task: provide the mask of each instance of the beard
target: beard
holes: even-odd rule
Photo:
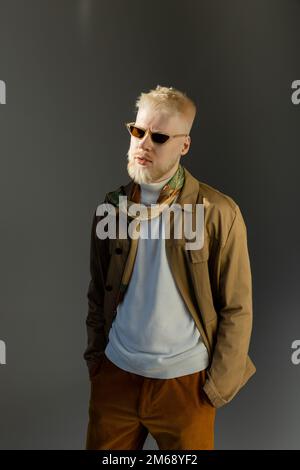
[[[135,159],[135,153],[129,150],[127,153],[127,171],[130,177],[138,184],[145,183],[147,184],[156,182],[160,180],[164,179],[165,175],[179,162],[180,156],[176,158],[164,165],[160,165],[160,168],[153,168],[153,161],[149,166],[145,167],[141,166]],[[176,171],[174,168],[174,173]]]

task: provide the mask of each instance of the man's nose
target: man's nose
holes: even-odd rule
[[[139,142],[139,147],[145,149],[147,148],[148,149],[151,147],[152,141],[151,137],[149,132],[146,132],[144,136]]]

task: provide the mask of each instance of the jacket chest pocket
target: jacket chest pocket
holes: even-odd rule
[[[193,249],[187,250],[188,256],[189,261],[194,264],[207,262],[209,258],[209,244],[207,240],[205,240],[203,247],[199,249]]]
[[[210,246],[209,236],[201,249],[192,250],[188,250],[188,255],[190,271],[193,282],[194,291],[196,296],[201,313],[203,321],[205,325],[212,324],[213,321],[217,322],[217,313],[215,309],[212,291],[211,287],[209,270]]]
[[[207,262],[209,258],[209,248],[210,244],[209,237],[206,237],[203,246],[200,248],[196,248],[192,245],[196,242],[192,242],[186,239],[173,239],[165,241],[166,245],[171,248],[175,248],[179,249],[185,253],[185,256],[190,263],[194,264]],[[188,245],[191,249],[187,249]]]

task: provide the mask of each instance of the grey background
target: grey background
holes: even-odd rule
[[[231,403],[216,412],[215,449],[299,449],[299,410],[300,367],[291,363],[291,342],[300,336],[299,303],[299,137],[300,107],[291,103],[291,82],[300,78],[299,39],[300,4],[297,0],[205,1],[159,1],[26,0],[0,0],[0,79],[6,80],[8,104],[0,106],[0,140],[1,164],[0,181],[1,255],[0,338],[7,343],[7,365],[0,365],[0,449],[83,449],[85,444],[89,390],[87,370],[82,355],[86,343],[85,320],[87,309],[86,293],[89,279],[89,238],[93,211],[106,193],[129,181],[126,169],[126,155],[130,138],[122,122],[135,119],[134,102],[139,93],[158,85],[173,86],[187,92],[197,104],[198,112],[191,135],[192,147],[182,162],[194,176],[233,197],[239,205],[246,220],[253,277],[254,319],[250,353],[258,371]],[[145,444],[146,449],[158,448],[150,434]]]

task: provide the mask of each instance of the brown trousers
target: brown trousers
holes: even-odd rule
[[[86,442],[86,450],[133,450],[142,449],[149,431],[155,439],[160,450],[212,450],[214,446],[214,424],[216,409],[211,403],[202,388],[206,379],[206,369],[198,372],[183,376],[169,379],[149,378],[126,371],[117,366],[104,355],[97,373],[91,377],[91,391],[89,405],[89,419]]]

